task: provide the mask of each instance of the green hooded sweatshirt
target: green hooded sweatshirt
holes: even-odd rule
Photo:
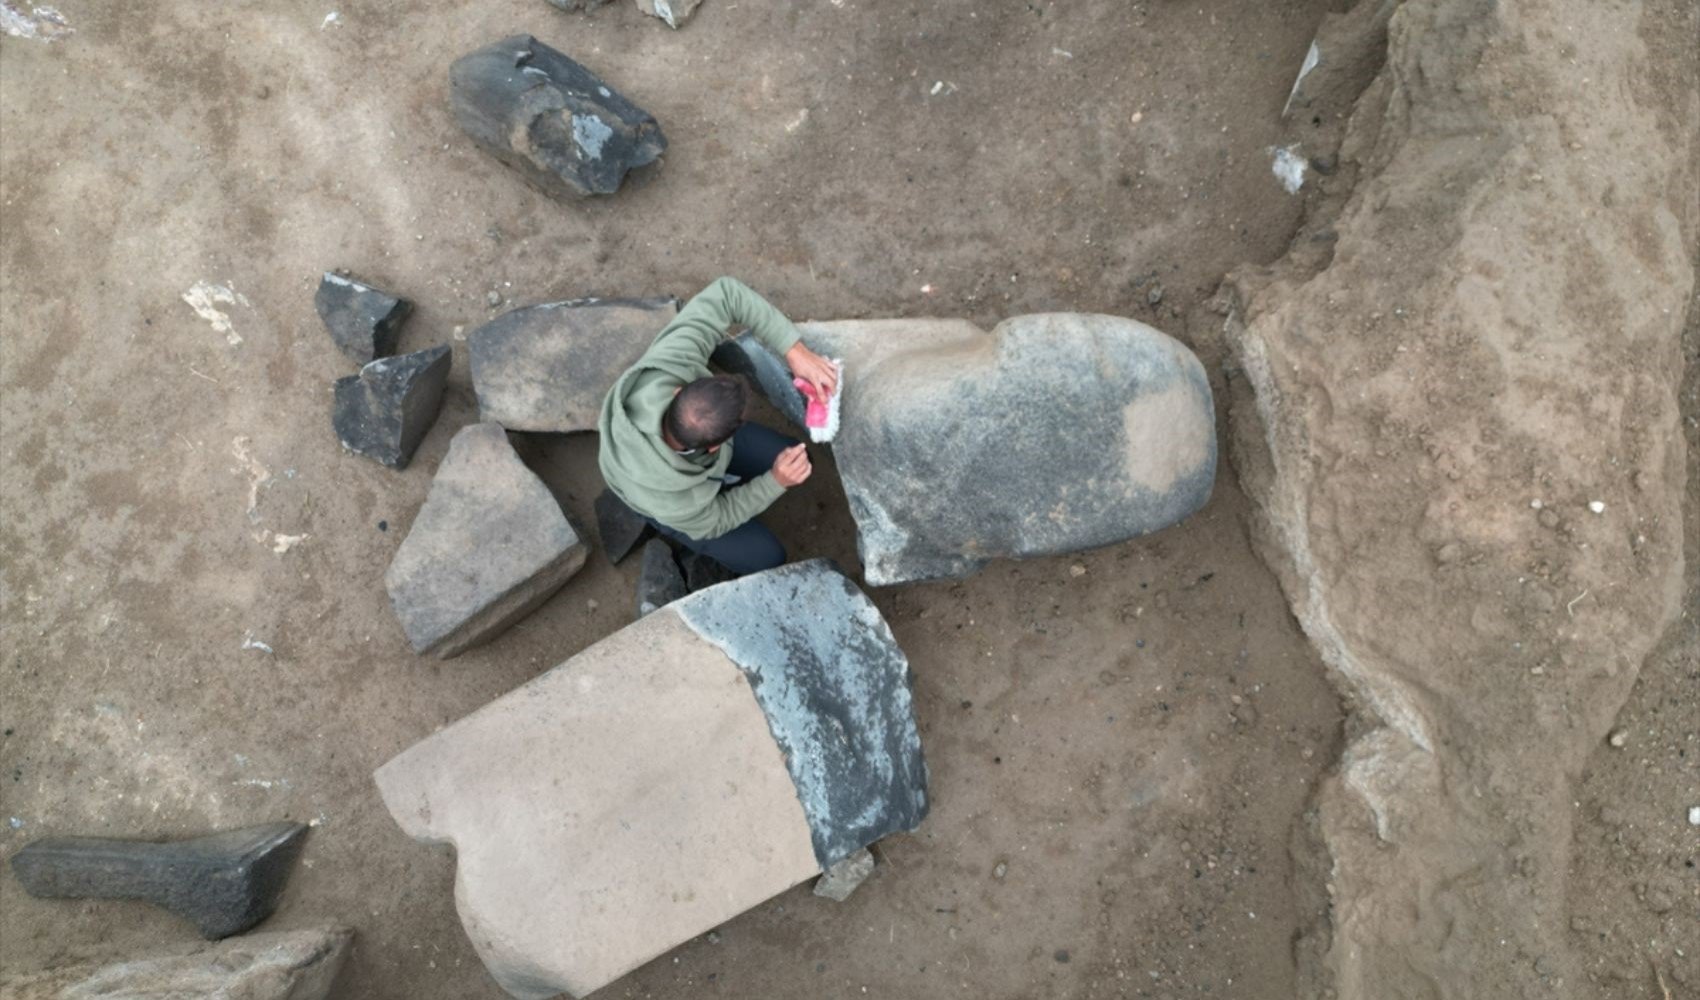
[[[727,534],[763,511],[785,492],[770,472],[722,491],[723,479],[734,451],[729,441],[712,453],[688,457],[673,451],[661,434],[662,419],[678,388],[711,374],[706,362],[732,326],[745,326],[769,349],[782,357],[800,338],[796,327],[764,299],[738,280],[723,276],[693,298],[656,338],[642,357],[617,380],[605,399],[598,427],[600,434],[599,465],[607,486],[633,509],[694,539],[705,540]]]

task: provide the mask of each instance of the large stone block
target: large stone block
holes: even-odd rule
[[[388,569],[385,580],[392,605],[414,651],[449,658],[496,635],[540,605],[582,567],[588,548],[546,485],[521,461],[500,424],[482,423],[463,428],[452,440],[425,502]]]
[[[616,192],[629,170],[651,163],[665,151],[667,143],[655,118],[616,92],[588,69],[529,35],[514,35],[455,60],[450,71],[450,104],[457,123],[480,146],[550,196],[567,199]]]
[[[912,711],[907,662],[873,604],[828,563],[818,560],[745,577],[665,605],[524,686],[417,744],[380,768],[375,777],[387,807],[408,834],[425,842],[453,842],[458,852],[456,902],[471,940],[499,983],[517,998],[582,995],[826,868],[882,836],[917,826],[927,811],[926,774]]]
[[[351,948],[354,932],[342,928],[253,934],[199,946],[183,954],[168,954],[102,965],[81,965],[0,980],[0,1000],[327,1000]]]
[[[1088,314],[1040,314],[1010,318],[988,334],[968,322],[930,319],[802,323],[803,340],[815,351],[845,360],[840,432],[831,445],[858,530],[858,546],[867,582],[878,585],[971,574],[991,558],[1052,555],[1105,545],[1164,529],[1201,508],[1211,495],[1217,455],[1212,395],[1203,367],[1185,345],[1150,327],[1130,319]],[[750,375],[783,413],[802,426],[802,401],[781,361],[746,334],[726,343],[714,356],[718,364]]]
[[[482,418],[513,430],[549,432],[595,431],[604,396],[619,376],[638,359],[665,325],[677,315],[677,300],[662,297],[643,299],[584,299],[530,306],[514,310],[473,331],[468,338],[471,373]]]
[[[278,822],[174,842],[157,842],[100,838],[54,837],[34,841],[12,857],[12,871],[27,894],[41,898],[140,900],[157,905],[194,923],[204,938],[217,939],[240,933],[260,923],[273,912],[301,849],[307,828],[301,823]]]
[[[379,358],[362,367],[361,372],[338,380],[334,386],[333,427],[344,447],[393,468],[404,469],[438,415],[452,362],[450,347],[440,346],[400,356]]]

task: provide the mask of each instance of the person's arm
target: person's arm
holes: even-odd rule
[[[794,324],[764,299],[737,279],[723,276],[693,297],[655,340],[645,357],[704,365],[732,326],[746,326],[767,347],[782,358],[798,342],[800,335]]]
[[[675,518],[667,522],[669,526],[693,539],[706,540],[719,537],[739,527],[761,513],[785,492],[771,470],[747,482],[721,491],[707,507],[687,517]]]

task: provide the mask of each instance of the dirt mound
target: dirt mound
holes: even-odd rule
[[[1669,17],[1653,6],[1636,18],[1573,0],[1512,4],[1475,0],[1410,1],[1391,16],[1385,65],[1352,110],[1339,154],[1344,182],[1314,196],[1310,220],[1284,263],[1237,275],[1229,332],[1244,379],[1234,378],[1235,461],[1260,510],[1262,541],[1301,622],[1332,668],[1352,710],[1347,751],[1319,797],[1319,832],[1330,872],[1331,921],[1300,944],[1312,985],[1349,997],[1546,997],[1577,985],[1578,964],[1565,938],[1572,785],[1682,601],[1684,447],[1679,425],[1680,329],[1694,278],[1696,113],[1692,54],[1671,46]]]

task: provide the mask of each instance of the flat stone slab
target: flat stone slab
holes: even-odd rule
[[[858,530],[858,548],[868,584],[880,585],[973,574],[990,559],[1055,555],[1119,542],[1170,526],[1204,506],[1212,490],[1217,452],[1212,394],[1203,367],[1186,346],[1139,321],[1093,314],[1037,314],[1010,318],[988,333],[965,321],[921,319],[800,323],[804,341],[816,352],[845,361],[840,431],[831,445]],[[802,400],[780,361],[746,334],[724,344],[714,357],[724,368],[749,374],[783,413],[802,427]]]
[[[386,805],[407,834],[427,842],[451,842],[457,849],[456,903],[470,938],[498,982],[515,997],[541,999],[564,991],[581,996],[821,871],[879,837],[918,825],[927,811],[926,775],[911,703],[907,662],[871,601],[823,559],[744,577],[666,605],[509,694],[411,747],[374,775]]]
[[[12,871],[27,894],[40,898],[138,900],[154,904],[194,923],[204,938],[216,939],[238,934],[260,923],[273,912],[302,847],[307,827],[301,823],[280,822],[171,842],[53,836],[32,842],[12,857]]]
[[[661,538],[653,538],[644,544],[637,593],[637,616],[642,617],[687,595],[689,591],[685,578],[670,546]]]
[[[400,326],[411,312],[411,302],[354,279],[325,271],[315,295],[315,306],[333,341],[344,354],[362,365],[394,353],[400,336]]]
[[[352,930],[329,928],[247,935],[213,944],[202,944],[184,953],[169,953],[104,965],[86,964],[4,979],[0,984],[0,1000],[270,1000],[326,1000],[349,953],[354,937]]]
[[[497,422],[512,430],[565,433],[596,430],[604,396],[621,374],[640,357],[664,326],[677,315],[678,302],[670,297],[628,299],[580,299],[518,308],[473,331],[468,337],[471,373],[482,420]]]
[[[438,415],[452,362],[450,347],[440,346],[404,355],[380,358],[364,365],[360,373],[337,380],[334,387],[333,426],[344,448],[393,468],[404,469]]]
[[[414,651],[449,658],[490,639],[535,609],[582,567],[589,549],[547,486],[521,461],[500,424],[482,423],[465,427],[454,436],[425,502],[388,569],[385,580],[393,608]]]
[[[628,171],[653,162],[667,149],[666,139],[654,117],[624,97],[584,66],[528,35],[514,35],[457,59],[450,68],[450,105],[456,121],[474,142],[548,195],[563,199],[610,194],[619,188]]]

